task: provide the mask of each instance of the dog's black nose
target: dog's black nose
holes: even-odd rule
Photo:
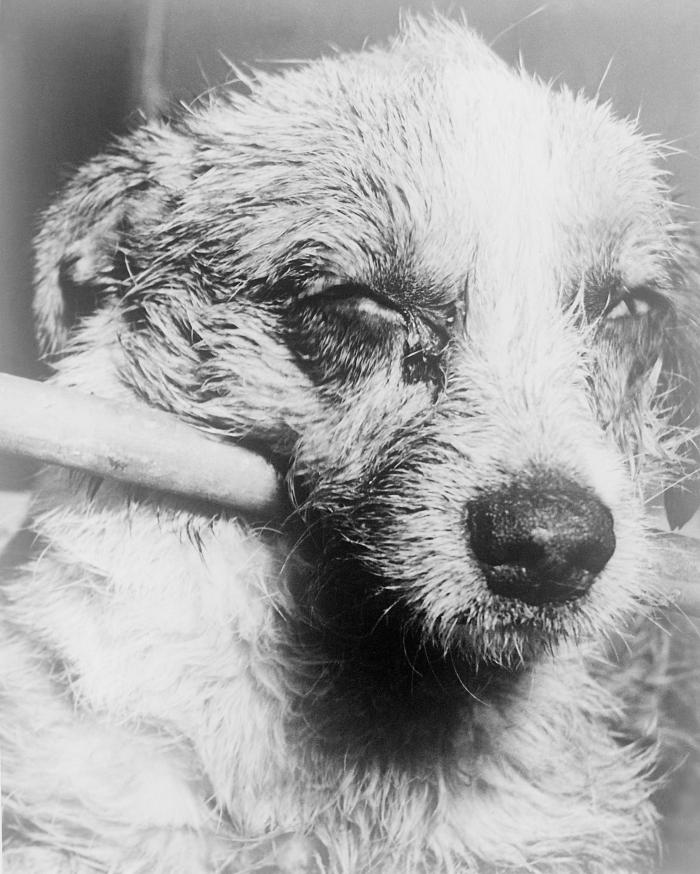
[[[562,477],[543,475],[529,478],[476,498],[467,504],[467,523],[473,553],[480,562],[488,585],[494,593],[531,604],[557,603],[575,599],[585,593],[611,557],[616,547],[612,514],[606,506],[589,491]]]

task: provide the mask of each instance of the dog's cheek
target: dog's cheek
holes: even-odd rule
[[[601,426],[617,445],[642,493],[649,497],[664,491],[674,527],[694,512],[692,492],[686,479],[693,464],[693,442],[690,436],[694,427],[697,407],[692,398],[695,380],[690,365],[690,356],[683,352],[682,333],[675,315],[670,309],[635,318],[621,318],[602,323],[598,331],[591,359],[591,397]]]
[[[121,378],[145,400],[226,439],[242,441],[278,455],[289,456],[306,424],[320,419],[318,392],[298,364],[285,339],[285,328],[277,310],[247,299],[242,294],[227,301],[215,302],[192,294],[185,288],[169,287],[166,292],[146,296],[140,302],[138,320],[125,320],[121,341],[125,357],[121,370]]]
[[[290,352],[318,401],[318,414],[307,416],[300,424],[300,438],[295,457],[294,471],[300,494],[307,498],[313,490],[313,500],[329,509],[343,502],[332,493],[345,482],[345,494],[354,493],[358,482],[367,476],[392,448],[409,423],[421,422],[432,415],[436,394],[435,384],[415,362],[410,378],[406,372],[406,355],[410,332],[404,317],[397,312],[373,307],[359,308],[353,301],[335,301],[331,304],[300,301],[287,306],[283,313],[287,341]]]
[[[664,502],[668,521],[671,529],[681,528],[693,517],[700,507],[700,343],[686,325],[676,331],[673,344],[666,351],[659,380],[658,404],[665,410],[674,440],[673,450],[674,458],[670,477],[671,483],[664,493]]]
[[[301,366],[294,351],[289,344],[284,319],[278,308],[250,301],[236,301],[232,312],[230,305],[209,308],[201,328],[201,341],[196,347],[201,360],[197,374],[207,422],[220,421],[230,434],[233,429],[243,438],[262,441],[274,452],[288,457],[309,423],[323,420],[321,400],[313,382]]]
[[[401,383],[400,375],[389,385],[384,373],[377,374],[336,402],[316,389],[320,404],[318,415],[305,423],[297,445],[291,472],[299,498],[308,506],[328,517],[344,517],[351,508],[364,484],[386,465],[387,460],[400,454],[399,445],[408,429],[419,430],[432,414],[432,401],[428,387],[422,384],[406,385]]]

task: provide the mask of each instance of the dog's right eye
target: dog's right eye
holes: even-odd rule
[[[442,357],[448,345],[450,326],[455,317],[417,304],[404,308],[382,293],[362,284],[351,282],[339,282],[332,285],[320,280],[297,295],[289,311],[293,330],[291,346],[300,359],[311,368],[321,382],[336,381],[359,381],[378,369],[401,364],[403,379],[408,382],[424,382],[440,386],[444,376]]]
[[[301,361],[310,368],[320,382],[337,381],[357,381],[368,376],[379,367],[387,365],[401,355],[406,340],[407,318],[389,299],[362,284],[347,282],[331,285],[318,283],[307,288],[296,297],[287,312],[291,332],[290,345]]]

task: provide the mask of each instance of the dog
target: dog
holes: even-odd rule
[[[6,862],[11,872],[320,872],[358,874],[513,871],[565,874],[637,874],[655,868],[661,715],[641,694],[640,640],[653,641],[654,583],[641,572],[650,547],[643,501],[664,491],[671,526],[683,525],[697,506],[698,264],[683,212],[671,201],[662,146],[600,103],[510,68],[463,23],[409,18],[391,44],[319,59],[282,74],[258,73],[199,102],[177,120],[148,122],[79,170],[45,214],[37,243],[36,312],[39,336],[61,386],[164,409],[221,440],[247,445],[273,461],[288,485],[291,511],[275,522],[65,469],[47,468],[39,477],[33,506],[34,556],[4,588],[2,736]]]

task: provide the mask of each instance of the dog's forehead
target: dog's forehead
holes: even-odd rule
[[[224,196],[243,197],[266,215],[265,227],[248,228],[249,250],[316,265],[319,270],[365,279],[400,268],[445,288],[464,287],[465,278],[478,275],[483,285],[521,285],[524,273],[535,283],[572,283],[592,270],[620,273],[632,284],[653,278],[660,270],[671,221],[655,146],[636,132],[633,124],[615,118],[610,109],[564,90],[559,91],[504,65],[481,41],[465,33],[463,51],[443,52],[426,37],[418,51],[403,43],[386,50],[322,60],[282,76],[264,77],[252,97],[212,107],[203,120],[209,142],[218,136],[219,150],[229,151],[239,170]]]

